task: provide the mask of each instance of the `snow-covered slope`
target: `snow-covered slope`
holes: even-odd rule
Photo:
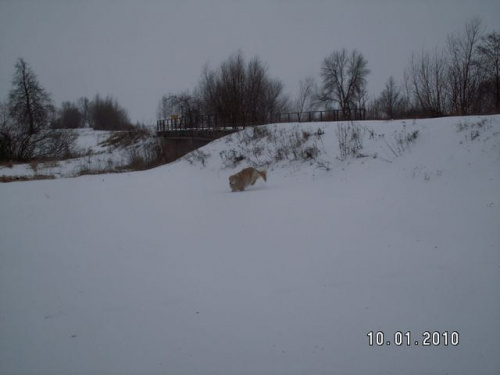
[[[150,128],[144,129],[136,129],[132,132],[109,131],[95,130],[86,128],[70,130],[77,137],[74,146],[74,157],[59,160],[8,165],[0,165],[0,181],[5,180],[10,181],[24,178],[29,179],[62,178],[74,177],[83,175],[119,172],[130,169],[131,158],[136,154],[143,155],[143,150],[156,140],[149,135],[156,131]]]
[[[144,172],[54,180],[0,184],[0,373],[74,374],[137,373],[189,374],[481,374],[497,374],[500,369],[500,296],[500,116],[381,122],[363,122],[356,125],[355,153],[342,160],[338,142],[339,124],[278,124],[219,140],[175,163]],[[227,177],[246,165],[267,166],[268,183],[260,181],[243,193],[230,193]],[[384,346],[369,346],[368,332],[384,332]],[[426,332],[440,332],[440,345],[423,346]],[[411,345],[397,346],[394,337],[411,331]],[[459,332],[458,346],[451,343],[452,332]]]

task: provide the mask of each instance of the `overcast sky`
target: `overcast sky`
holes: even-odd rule
[[[270,75],[283,81],[289,94],[295,94],[299,80],[312,76],[318,80],[322,59],[340,48],[357,49],[365,55],[371,72],[368,78],[368,90],[371,97],[378,96],[390,74],[400,80],[411,53],[444,45],[448,34],[462,30],[467,19],[474,16],[481,16],[485,31],[500,30],[500,0],[274,0],[0,0],[0,100],[5,100],[10,90],[15,61],[22,56],[32,66],[42,84],[58,106],[64,101],[74,101],[83,96],[91,98],[98,92],[101,96],[112,95],[128,112],[132,121],[155,122],[157,105],[162,94],[192,89],[197,83],[203,65],[207,62],[214,67],[240,48],[248,59],[256,55],[268,64]]]

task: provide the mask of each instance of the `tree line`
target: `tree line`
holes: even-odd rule
[[[76,135],[70,132],[58,131],[62,129],[71,129],[83,127],[90,127],[96,130],[126,130],[132,128],[127,112],[111,97],[102,98],[97,94],[94,99],[81,98],[75,103],[63,102],[60,109],[56,109],[49,94],[42,86],[32,68],[24,59],[20,58],[16,63],[12,83],[12,88],[5,102],[0,102],[0,161],[26,161],[66,157],[71,155]]]
[[[157,114],[160,119],[168,118],[172,115],[194,117],[204,114],[226,115],[231,114],[236,115],[245,114],[249,120],[256,122],[264,120],[269,114],[282,112],[287,108],[288,98],[284,92],[284,86],[282,82],[269,76],[267,65],[256,56],[246,63],[243,52],[239,51],[230,56],[216,69],[211,69],[207,64],[203,67],[198,86],[192,91],[187,90],[181,93],[164,95],[160,100]]]
[[[370,73],[367,60],[359,50],[342,49],[333,52],[321,62],[318,84],[315,77],[309,77],[299,82],[299,92],[293,97],[285,94],[283,82],[269,76],[267,65],[256,56],[246,63],[243,53],[239,51],[231,55],[216,68],[212,70],[207,64],[203,67],[198,85],[194,89],[163,95],[159,101],[157,115],[158,119],[166,119],[172,116],[196,116],[202,114],[212,114],[222,116],[230,114],[236,115],[244,113],[248,119],[261,123],[267,118],[274,118],[277,113],[335,109],[345,113],[358,109],[365,109],[369,119],[388,119],[410,117],[433,117],[451,115],[491,114],[500,112],[500,35],[497,31],[485,35],[479,17],[467,20],[464,30],[448,36],[445,47],[431,52],[423,51],[412,55],[404,71],[402,82],[397,82],[392,75],[387,79],[383,91],[375,98],[369,99],[367,92],[367,78]]]
[[[399,85],[393,77],[389,77],[382,92],[379,97],[369,103],[368,108],[371,117],[375,118],[416,117],[431,117],[451,115],[464,115],[500,113],[500,34],[495,31],[484,34],[480,18],[472,18],[467,21],[464,30],[447,36],[445,47],[413,54],[404,72],[403,80]]]
[[[364,109],[370,119],[383,119],[500,113],[500,34],[496,31],[485,34],[479,18],[472,18],[467,21],[463,30],[448,36],[444,47],[412,54],[400,82],[392,76],[387,79],[384,90],[376,97],[370,100],[367,93],[367,78],[370,73],[368,62],[361,51],[344,49],[334,51],[322,61],[318,79],[309,77],[299,82],[298,92],[293,97],[285,93],[284,84],[278,79],[271,77],[267,64],[257,56],[247,61],[242,51],[234,52],[215,69],[207,64],[203,66],[198,83],[193,89],[163,95],[159,101],[157,115],[160,120],[173,116],[226,115],[243,115],[252,123],[263,123],[281,113],[336,109],[342,112]],[[16,61],[11,90],[6,101],[0,103],[0,160],[24,161],[39,158],[59,157],[70,152],[71,135],[57,130],[90,127],[97,130],[121,130],[133,128],[127,113],[112,97],[81,98],[75,102],[63,102],[59,110],[55,107],[50,96],[40,84],[32,68],[23,58]]]
[[[57,113],[54,119],[53,126],[60,129],[92,128],[95,130],[128,130],[133,128],[127,112],[124,108],[119,105],[117,101],[110,96],[103,98],[98,94],[91,100],[86,97],[82,97],[75,102],[63,102],[60,109]]]

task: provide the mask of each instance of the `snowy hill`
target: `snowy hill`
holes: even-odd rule
[[[24,179],[37,179],[77,177],[83,175],[123,172],[131,169],[130,164],[134,156],[147,154],[156,138],[150,135],[156,131],[152,129],[137,129],[133,131],[105,131],[86,128],[70,130],[76,137],[73,157],[59,160],[8,165],[0,165],[0,182],[6,182]]]
[[[500,294],[500,116],[490,116],[385,122],[282,124],[251,129],[220,139],[174,163],[144,172],[89,176],[67,179],[0,184],[0,373],[75,374],[135,373],[180,374],[497,374],[500,370]],[[229,192],[228,176],[249,165],[268,168],[268,178],[240,193]]]

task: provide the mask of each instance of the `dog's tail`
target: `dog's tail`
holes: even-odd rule
[[[267,171],[265,170],[258,170],[258,172],[260,175],[264,180],[265,181],[267,182]]]

